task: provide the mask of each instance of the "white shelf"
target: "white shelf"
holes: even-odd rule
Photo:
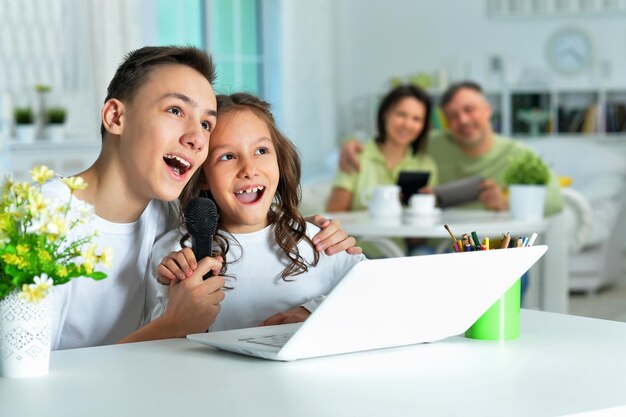
[[[37,140],[31,143],[22,143],[12,140],[0,141],[1,156],[0,161],[0,171],[11,174],[18,181],[30,181],[29,171],[35,166],[44,164],[59,174],[64,176],[78,173],[86,169],[96,160],[101,148],[101,142],[93,140],[76,141],[52,142],[44,140]]]
[[[619,141],[626,139],[626,87],[604,88],[593,89],[586,88],[557,89],[551,88],[512,88],[501,91],[491,89],[484,92],[499,120],[493,122],[495,126],[500,126],[499,132],[505,136],[524,139],[530,139],[526,124],[516,120],[518,110],[525,108],[538,108],[549,113],[549,121],[541,125],[541,133],[533,137],[538,139],[550,137],[582,138],[586,140]],[[528,107],[524,107],[524,96],[527,96]],[[559,121],[559,115],[569,119]],[[438,94],[432,94],[435,99]]]

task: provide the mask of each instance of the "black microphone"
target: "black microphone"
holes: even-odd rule
[[[192,249],[198,263],[202,258],[213,255],[212,245],[213,237],[217,229],[219,217],[215,203],[211,199],[204,197],[197,197],[189,202],[185,210],[184,217],[186,229],[191,236]],[[210,277],[212,273],[208,272],[202,279],[206,279]]]

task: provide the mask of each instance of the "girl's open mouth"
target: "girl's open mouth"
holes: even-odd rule
[[[234,194],[238,201],[245,204],[249,204],[254,203],[260,200],[265,190],[265,186],[255,186],[251,187],[237,191]]]

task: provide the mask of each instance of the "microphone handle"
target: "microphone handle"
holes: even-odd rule
[[[192,249],[198,262],[203,258],[212,256],[212,246],[213,236],[203,236],[198,238],[191,236]],[[211,275],[210,271],[202,277],[204,280],[208,279]]]

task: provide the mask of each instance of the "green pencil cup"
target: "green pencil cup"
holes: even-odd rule
[[[495,303],[465,332],[465,336],[469,338],[485,340],[501,340],[514,339],[518,337],[520,333],[520,299],[521,293],[520,280],[518,279],[504,295]]]

